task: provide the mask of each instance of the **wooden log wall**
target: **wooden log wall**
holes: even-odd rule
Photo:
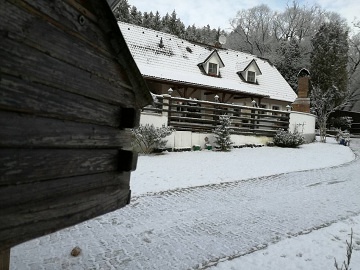
[[[131,170],[135,169],[137,156],[130,152],[130,133],[128,129],[137,125],[139,118],[139,104],[144,103],[135,93],[134,81],[128,66],[124,66],[131,55],[126,55],[119,60],[118,56],[122,54],[122,47],[109,38],[109,30],[104,19],[99,16],[101,4],[96,12],[89,3],[83,6],[74,0],[55,1],[43,0],[2,0],[0,6],[0,184],[0,250],[5,251],[17,244],[125,206],[130,200],[129,178]],[[118,51],[114,53],[114,46]]]

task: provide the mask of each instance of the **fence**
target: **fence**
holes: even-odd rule
[[[254,107],[243,106],[232,104],[205,101],[172,97],[169,95],[155,96],[153,105],[144,108],[143,111],[162,115],[167,117],[167,125],[173,127],[178,131],[187,131],[207,133],[212,132],[218,123],[219,116],[226,114],[230,116],[231,120],[231,124],[232,134],[259,136],[274,136],[277,130],[281,128],[287,130],[289,127],[290,112],[286,111],[273,110]]]

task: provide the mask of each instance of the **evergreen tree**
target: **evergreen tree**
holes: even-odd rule
[[[147,28],[151,28],[151,20],[149,15],[146,11],[145,13],[144,11],[142,21],[142,26]]]
[[[219,116],[219,125],[212,131],[215,135],[216,140],[216,144],[218,145],[220,151],[230,151],[232,143],[230,137],[230,129],[231,121],[230,116],[226,115],[221,115],[223,116]]]
[[[130,23],[141,26],[142,24],[142,13],[140,11],[139,12],[135,6],[132,6],[130,13]]]
[[[119,21],[126,22],[130,22],[130,13],[129,8],[130,10],[130,5],[129,5],[127,0],[120,0],[120,1],[114,10],[114,15],[118,22]]]
[[[300,69],[303,68],[301,61],[302,55],[301,57],[300,47],[297,40],[293,38],[289,41],[281,41],[279,46],[276,50],[276,56],[274,60],[275,65],[278,70],[293,89],[297,93],[297,80],[298,82],[297,74]]]
[[[153,21],[153,29],[159,31],[161,30],[162,26],[161,19],[160,15],[158,11],[156,11]]]
[[[346,92],[348,80],[347,68],[348,58],[348,52],[349,48],[348,43],[348,31],[342,26],[340,22],[336,21],[334,22],[327,22],[322,24],[312,40],[313,49],[310,60],[312,84],[315,85],[324,92],[331,88],[334,88],[338,90],[338,102],[341,102],[341,95]]]
[[[326,125],[330,114],[344,105],[348,97],[347,92],[348,75],[347,72],[348,50],[348,31],[337,21],[324,23],[321,27],[312,40],[313,50],[311,54],[311,75],[313,88],[310,95],[311,101],[311,110],[317,117],[317,122],[320,132],[320,138],[322,142],[326,142]]]
[[[170,33],[169,23],[170,19],[170,17],[168,13],[166,13],[166,15],[162,17],[161,22],[161,30],[159,30],[166,33]]]

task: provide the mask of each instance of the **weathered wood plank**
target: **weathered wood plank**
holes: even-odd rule
[[[0,205],[2,209],[1,213],[5,213],[11,211],[12,207],[16,207],[19,205],[50,200],[55,197],[65,197],[85,192],[102,187],[108,187],[118,189],[129,190],[129,182],[130,172],[123,172],[111,171],[113,172],[108,172],[70,177],[63,178],[59,176],[58,178],[45,181],[32,181],[34,182],[20,181],[15,185],[4,185],[0,186]],[[6,210],[7,208],[11,210]]]
[[[0,85],[1,86],[0,97],[0,109],[37,114],[37,115],[42,116],[90,123],[118,127],[120,126],[121,113],[122,111],[120,107],[95,100],[78,95],[48,87],[44,85],[31,82],[25,82],[19,78],[2,74]]]
[[[38,181],[82,175],[88,174],[92,174],[109,171],[116,171],[118,167],[118,150],[114,149],[26,149],[0,149],[0,186],[5,185],[16,185]]]
[[[114,104],[126,107],[130,107],[134,106],[135,99],[134,95],[129,89],[124,87],[116,81],[94,76],[90,73],[79,68],[61,61],[23,44],[4,38],[0,44],[0,56],[2,63],[0,70],[3,73],[20,77],[23,81],[25,85],[27,81],[32,81],[58,89],[74,93],[105,102]]]
[[[106,78],[118,81],[128,88],[132,88],[125,72],[111,55],[100,52],[81,39],[76,37],[78,42],[74,42],[73,36],[59,28],[56,24],[42,23],[36,14],[29,13],[11,4],[6,2],[5,9],[0,10],[0,24],[5,26],[1,31],[6,31],[8,38],[36,49],[55,58],[84,70],[97,76]],[[46,38],[43,37],[46,32]]]
[[[72,40],[82,39],[93,47],[104,53],[108,52],[109,42],[101,29],[92,20],[92,16],[80,13],[79,10],[70,5],[66,1],[28,0],[7,0],[19,10],[23,10],[27,13],[38,17],[38,21],[41,25],[41,21],[46,21],[49,23],[54,25],[63,31],[72,35]],[[84,23],[81,23],[79,15],[81,15],[85,18]],[[16,14],[12,15],[16,17]]]
[[[7,248],[32,239],[78,223],[83,221],[109,212],[125,206],[129,202],[130,191],[117,188],[112,186],[98,188],[77,194],[72,194],[68,196],[55,197],[45,200],[18,205],[12,207],[0,209],[0,218],[2,221],[0,224],[0,242],[3,249]]]
[[[118,148],[128,148],[131,144],[131,130],[119,130],[114,128],[84,123],[73,122],[41,117],[34,115],[23,114],[0,111],[0,147],[7,148]]]

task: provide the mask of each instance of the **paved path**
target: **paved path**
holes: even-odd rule
[[[205,268],[215,262],[242,255],[289,237],[309,232],[346,218],[360,214],[360,160],[358,158],[352,162],[332,168],[290,173],[236,182],[206,186],[152,194],[134,198],[130,206],[62,231],[35,240],[16,247],[12,250],[11,269],[180,269]],[[77,245],[82,248],[82,255],[76,258],[69,256],[70,250]],[[353,140],[351,147],[360,155],[360,140]],[[239,174],[241,174],[241,164],[239,164]]]

